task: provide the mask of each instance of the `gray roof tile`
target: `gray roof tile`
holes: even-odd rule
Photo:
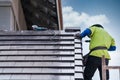
[[[12,75],[0,75],[0,80],[9,80],[10,79]]]
[[[12,75],[10,78],[10,80],[12,79],[15,80],[25,80],[23,79],[27,80],[30,80],[31,79],[31,75]]]
[[[82,79],[83,77],[82,58],[81,47],[80,40],[78,40],[74,39],[73,33],[59,32],[58,31],[54,32],[58,35],[54,36],[53,34],[55,33],[51,33],[45,31],[41,32],[31,31],[24,31],[22,32],[0,32],[0,39],[1,37],[0,44],[0,50],[1,48],[0,55],[0,80],[69,80]],[[56,39],[58,40],[53,40]]]

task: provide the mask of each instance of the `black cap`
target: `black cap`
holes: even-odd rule
[[[99,24],[95,24],[90,27],[99,27],[104,29],[105,28],[101,25]]]

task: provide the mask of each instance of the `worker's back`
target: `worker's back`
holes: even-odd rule
[[[90,47],[90,50],[98,46],[104,46],[108,48],[108,50],[111,45],[113,41],[114,42],[112,37],[102,28],[96,27],[90,27],[91,32],[92,32],[90,36],[91,39],[89,49]],[[97,56],[98,57],[102,57],[102,55],[105,55],[106,58],[110,59],[110,57],[107,50],[95,50],[97,51],[93,51],[90,55]]]

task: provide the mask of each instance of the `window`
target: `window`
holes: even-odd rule
[[[14,24],[14,18],[12,10],[11,3],[9,0],[0,0],[0,30],[13,30]]]

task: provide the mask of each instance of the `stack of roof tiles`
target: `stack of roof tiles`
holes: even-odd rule
[[[82,56],[82,48],[80,40],[75,39],[74,37],[74,33],[67,33],[63,31],[59,32],[60,31],[53,31],[47,30],[49,31],[17,31],[19,32],[1,31],[0,34],[0,80],[83,80],[83,75]]]

